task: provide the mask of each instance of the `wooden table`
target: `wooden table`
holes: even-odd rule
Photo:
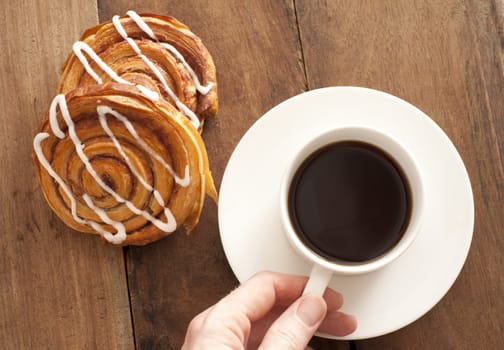
[[[5,349],[179,349],[189,320],[239,284],[228,266],[219,238],[216,204],[207,201],[199,226],[193,236],[177,234],[145,247],[114,248],[91,236],[76,233],[66,227],[49,209],[39,188],[31,158],[32,141],[36,126],[54,94],[63,61],[84,29],[130,9],[172,15],[190,26],[205,42],[213,56],[218,70],[220,109],[217,119],[209,120],[203,133],[218,188],[229,156],[245,131],[267,110],[291,96],[318,87],[338,85],[365,86],[389,92],[411,102],[432,117],[447,133],[461,153],[472,181],[476,212],[474,238],[468,259],[456,283],[438,305],[419,320],[395,333],[376,338],[348,343],[313,338],[312,346],[322,349],[502,349],[504,338],[504,78],[504,0],[352,1],[227,1],[109,1],[12,1],[2,0],[0,27],[3,34],[0,71],[0,162],[1,166],[0,255],[0,348]]]

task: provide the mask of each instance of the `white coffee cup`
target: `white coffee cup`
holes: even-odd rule
[[[322,295],[333,274],[350,275],[356,275],[371,272],[384,267],[396,259],[407,250],[417,235],[421,225],[424,208],[424,188],[420,171],[412,154],[399,142],[389,135],[371,128],[359,126],[345,126],[323,131],[304,144],[294,155],[287,168],[280,184],[280,201],[281,221],[287,238],[294,250],[312,266],[310,276],[304,292],[317,295]],[[330,260],[318,254],[303,242],[297,233],[291,221],[288,205],[288,201],[292,180],[302,163],[312,154],[323,147],[341,141],[353,141],[371,144],[384,152],[398,164],[409,186],[410,194],[410,212],[408,224],[399,241],[385,253],[373,259],[361,262],[353,262],[334,259]]]

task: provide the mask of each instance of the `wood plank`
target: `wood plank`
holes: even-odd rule
[[[504,0],[493,0],[493,5],[495,9],[496,20],[500,42],[500,49],[501,65],[504,69]],[[504,75],[504,70],[503,73]]]
[[[476,219],[473,243],[464,269],[453,287],[436,307],[415,323],[393,334],[366,341],[357,342],[358,349],[475,349],[496,349],[501,347],[504,336],[502,317],[504,310],[504,277],[502,273],[504,242],[502,235],[504,227],[504,176],[503,157],[504,117],[502,46],[502,27],[499,35],[498,18],[502,18],[502,1],[451,0],[441,1],[300,1],[296,4],[309,88],[336,85],[350,85],[365,86],[390,92],[416,105],[434,119],[446,132],[455,144],[464,160],[472,182],[475,201]]]
[[[133,8],[138,12],[147,11],[173,16],[186,24],[203,39],[213,56],[217,67],[219,88],[220,109],[217,118],[206,123],[203,135],[207,145],[212,169],[218,187],[228,159],[237,142],[254,121],[270,108],[285,99],[302,91],[305,87],[304,75],[300,60],[299,43],[293,6],[291,1],[273,2],[266,1],[234,2],[220,1],[145,1]],[[128,249],[128,274],[134,321],[135,337],[138,348],[162,348],[177,349],[182,344],[188,322],[197,314],[227,294],[237,283],[226,261],[219,238],[216,205],[207,200],[199,226],[190,238],[178,233],[150,246]],[[107,20],[115,14],[124,14],[131,5],[129,1],[100,1],[99,6],[100,20]]]
[[[0,109],[3,113],[0,123],[0,195],[2,199],[0,215],[0,341],[2,348],[15,349],[91,349],[133,349],[132,331],[123,254],[121,249],[112,249],[93,237],[72,232],[54,215],[46,203],[39,188],[31,155],[34,132],[41,116],[47,109],[56,89],[61,66],[71,50],[71,45],[85,28],[97,22],[96,4],[88,1],[54,1],[36,2],[23,0],[16,2],[3,1],[0,17],[0,30],[5,34],[0,62]]]

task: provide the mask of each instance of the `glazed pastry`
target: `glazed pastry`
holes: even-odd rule
[[[205,118],[215,115],[218,107],[216,73],[214,64],[211,56],[199,37],[192,33],[188,27],[172,18],[163,16],[146,14],[139,15],[130,10],[125,17],[114,16],[112,20],[98,25],[85,31],[80,40],[73,45],[73,52],[65,64],[57,93],[66,93],[80,86],[103,83],[110,81],[136,86],[148,97],[154,100],[163,99],[172,104],[188,117],[200,132]]]
[[[217,195],[210,172],[204,144],[199,134],[184,115],[169,104],[153,102],[137,92],[135,88],[123,84],[110,83],[102,85],[92,85],[77,89],[66,95],[58,95],[54,100],[47,115],[42,120],[39,131],[34,141],[34,149],[41,187],[50,206],[65,223],[78,231],[101,234],[108,241],[115,244],[145,244],[158,239],[174,231],[183,224],[189,233],[197,224],[206,192],[216,200]]]
[[[208,52],[199,39],[184,25],[171,18],[154,15],[138,15],[130,10],[127,17],[114,17],[112,21],[101,24],[86,31],[81,40],[74,45],[74,51],[65,64],[57,95],[40,123],[38,132],[34,139],[34,158],[42,190],[49,205],[67,225],[78,231],[95,234],[116,245],[143,245],[157,240],[183,227],[189,234],[198,223],[206,193],[217,202],[217,194],[209,168],[206,149],[200,134],[204,119],[215,114],[217,110],[217,86],[213,62]]]

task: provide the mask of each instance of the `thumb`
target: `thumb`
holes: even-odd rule
[[[287,309],[272,325],[266,333],[259,349],[278,349],[297,350],[305,349],[308,343],[325,317],[327,311],[327,307],[326,303],[322,297],[310,295],[305,295],[300,298]]]

